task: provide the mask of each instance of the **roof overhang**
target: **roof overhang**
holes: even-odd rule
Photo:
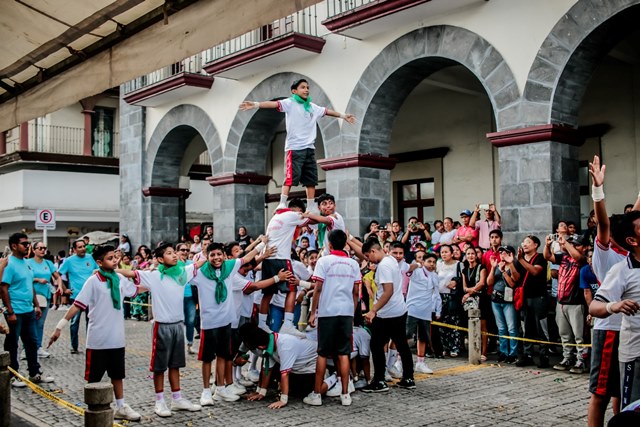
[[[0,50],[0,131],[10,129],[26,121],[56,110],[178,61],[316,3],[321,0],[97,0],[90,2],[83,0],[67,0],[63,2],[53,2],[42,0],[15,0],[2,2],[0,17],[0,37],[3,41]]]

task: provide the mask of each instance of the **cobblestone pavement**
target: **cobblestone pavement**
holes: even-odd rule
[[[154,395],[151,375],[148,370],[152,324],[146,322],[126,321],[127,343],[127,377],[125,381],[126,402],[143,415],[142,425],[165,425],[188,426],[213,425],[237,426],[302,425],[339,425],[362,426],[391,425],[416,426],[420,425],[439,426],[585,426],[588,400],[587,375],[575,375],[550,369],[518,368],[489,362],[479,366],[468,365],[464,359],[428,360],[435,372],[434,376],[416,375],[417,389],[410,391],[393,387],[388,393],[374,394],[354,393],[352,407],[342,407],[338,398],[324,398],[322,407],[309,407],[293,397],[286,409],[270,410],[265,406],[276,398],[270,394],[264,402],[237,401],[233,403],[219,402],[196,413],[174,412],[173,417],[162,419],[153,414]],[[55,376],[56,382],[44,386],[69,402],[83,407],[83,392],[84,354],[70,355],[69,332],[68,328],[57,343],[49,350],[52,356],[41,361],[46,374]],[[28,389],[13,389],[11,406],[41,421],[42,425],[64,426],[84,424],[81,417],[33,393]],[[187,368],[182,371],[181,383],[184,396],[197,403],[201,392],[200,366],[195,357],[188,354]],[[64,313],[60,311],[50,311],[44,334],[48,337]],[[81,332],[81,349],[85,334],[83,325]],[[26,361],[22,361],[21,371],[26,372]]]

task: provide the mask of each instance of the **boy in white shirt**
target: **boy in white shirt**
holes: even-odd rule
[[[330,194],[326,193],[319,196],[316,201],[320,209],[321,216],[308,212],[302,215],[311,220],[311,224],[317,224],[318,236],[318,245],[321,251],[321,255],[325,256],[330,254],[328,235],[332,230],[339,230],[346,231],[346,226],[343,217],[338,213],[336,211],[335,198]]]
[[[89,277],[76,297],[74,304],[60,321],[51,337],[49,343],[49,347],[60,337],[61,331],[76,314],[84,310],[88,310],[88,322],[86,346],[86,359],[85,380],[91,383],[100,382],[105,372],[110,377],[116,401],[116,410],[113,418],[139,422],[141,416],[124,402],[124,393],[123,380],[125,376],[125,334],[123,309],[123,302],[125,297],[133,298],[137,293],[137,288],[134,284],[114,271],[118,264],[115,255],[115,247],[106,245],[94,248],[92,256],[99,267],[99,271]]]
[[[287,134],[285,144],[285,181],[282,187],[282,192],[277,209],[285,208],[291,187],[301,184],[306,187],[307,203],[309,211],[314,209],[315,188],[318,182],[317,164],[315,158],[315,146],[317,121],[325,115],[343,119],[351,124],[355,123],[355,116],[348,114],[342,114],[324,107],[320,107],[311,102],[309,83],[303,78],[294,82],[291,86],[292,97],[277,101],[264,101],[260,102],[248,101],[243,102],[239,107],[242,111],[254,109],[277,109],[286,115],[285,121]]]
[[[416,372],[421,373],[431,374],[434,372],[426,365],[425,358],[426,347],[429,342],[429,330],[433,312],[438,319],[441,313],[442,303],[439,291],[439,279],[437,273],[435,273],[437,257],[434,253],[426,253],[423,266],[414,270],[411,277],[406,300],[408,312],[406,331],[408,339],[412,338],[417,331],[417,362],[415,368]]]
[[[341,379],[342,391],[340,396],[342,405],[347,406],[351,405],[351,398],[348,392],[350,364],[350,356],[352,349],[353,327],[353,319],[359,295],[359,286],[361,282],[361,276],[358,263],[350,257],[344,250],[348,238],[343,230],[335,230],[330,233],[328,238],[329,242],[330,254],[319,259],[312,279],[314,286],[314,293],[309,320],[309,326],[315,326],[317,317],[318,331],[318,356],[316,370],[315,390],[304,399],[304,403],[317,406],[322,404],[321,399],[321,390],[327,365],[327,358],[337,359],[337,368]]]

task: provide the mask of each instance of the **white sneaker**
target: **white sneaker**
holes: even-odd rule
[[[191,403],[188,399],[185,398],[173,399],[171,405],[171,410],[182,410],[189,411],[193,412],[201,410],[201,406],[196,404]]]
[[[348,393],[350,394],[356,391],[356,389],[353,381],[350,377],[348,387]]]
[[[260,374],[258,370],[249,370],[246,375],[249,380],[255,383],[257,383],[259,380]]]
[[[415,366],[415,370],[417,373],[428,374],[433,374],[433,370],[429,368],[427,364],[424,362],[417,362]]]
[[[225,401],[230,402],[237,401],[240,397],[236,394],[228,387],[217,387],[213,396],[213,399],[219,401]]]
[[[354,385],[355,389],[361,389],[367,386],[368,384],[368,383],[365,378],[361,378],[357,380]]]
[[[114,419],[134,421],[138,421],[141,419],[141,415],[133,410],[127,403],[122,408],[116,409],[114,413]]]
[[[172,415],[172,413],[167,406],[165,400],[160,400],[155,402],[155,407],[154,411],[158,416],[163,417],[168,417]]]
[[[351,406],[352,402],[352,400],[350,394],[341,394],[340,397],[342,406]]]
[[[50,357],[50,354],[47,352],[41,347],[39,349],[38,347],[38,352],[37,354],[38,358],[46,358]]]
[[[205,406],[210,406],[214,405],[214,403],[211,392],[208,388],[207,390],[203,390],[200,400],[200,405],[204,407]]]
[[[269,326],[265,324],[261,326],[259,324],[259,328],[266,332],[270,334],[274,332],[269,328]]]
[[[11,386],[17,388],[23,388],[27,387],[26,383],[22,381],[15,377],[12,377],[11,380]]]
[[[388,372],[392,378],[399,379],[403,378],[402,377],[402,371],[398,370],[396,366],[395,365],[388,369]]]
[[[187,345],[187,350],[188,354],[192,354],[190,355],[196,354],[196,351],[193,350],[193,346],[191,345]]]
[[[23,360],[27,360],[26,352],[24,349],[21,353],[21,355],[20,359]]]
[[[250,387],[254,385],[254,382],[246,378],[242,377],[243,378],[238,379],[237,383],[242,386],[246,387]]]
[[[303,403],[313,406],[321,406],[322,404],[322,400],[321,395],[312,391],[310,394],[303,399]]]
[[[337,381],[334,385],[334,386],[329,389],[326,394],[327,397],[337,397],[341,395],[342,391],[342,386],[340,378],[339,377]]]
[[[390,375],[389,370],[386,370],[385,373],[385,382],[389,382],[393,380],[392,376]]]
[[[240,384],[236,382],[233,383],[228,386],[228,387],[234,394],[239,395],[245,394],[247,391],[247,389],[243,386]]]
[[[281,335],[282,334],[286,334],[294,336],[301,339],[306,339],[307,337],[306,333],[302,332],[298,330],[292,325],[284,325],[280,330]]]
[[[49,376],[44,376],[44,374],[43,373],[39,373],[34,376],[29,376],[29,380],[35,384],[49,383],[53,383],[54,382],[54,378]]]
[[[61,310],[66,311],[68,311],[69,310],[71,306],[69,305],[63,305],[61,309]]]

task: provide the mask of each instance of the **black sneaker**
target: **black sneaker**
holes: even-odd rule
[[[541,369],[549,368],[550,364],[549,362],[549,358],[545,356],[541,356],[538,363],[537,367]]]
[[[505,361],[506,361],[507,364],[514,364],[516,362],[517,358],[516,356],[508,356]]]
[[[387,384],[383,381],[373,381],[370,383],[362,389],[363,392],[368,393],[372,393],[385,392],[389,391],[389,388]]]
[[[563,359],[561,362],[553,366],[553,369],[561,371],[565,371],[570,369],[573,365],[572,361],[567,359]]]
[[[415,381],[412,379],[403,379],[397,383],[397,386],[401,388],[410,389],[415,389],[416,387]]]
[[[506,361],[507,360],[507,356],[505,354],[501,353],[500,352],[498,359],[498,363],[501,363]]]
[[[524,367],[529,366],[534,364],[533,358],[529,355],[525,355],[525,356],[516,361],[515,365],[518,367]]]
[[[79,354],[79,350],[77,349],[71,349],[70,353],[73,354]]]

